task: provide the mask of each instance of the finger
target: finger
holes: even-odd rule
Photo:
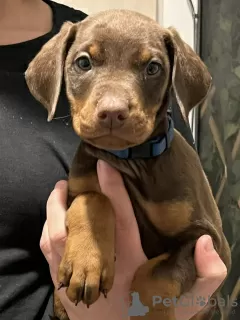
[[[100,186],[102,191],[110,200],[114,209],[116,217],[116,231],[117,243],[121,243],[121,248],[124,246],[130,250],[129,245],[137,251],[139,247],[142,250],[139,232],[138,227],[132,206],[130,199],[124,185],[121,175],[113,168],[103,161],[99,160],[98,163],[97,168]]]
[[[207,305],[209,299],[222,283],[226,277],[227,273],[226,267],[222,261],[218,254],[214,249],[211,237],[207,235],[203,235],[197,242],[195,250],[195,263],[197,271],[198,277],[194,285],[191,290],[187,293],[185,293],[180,301],[179,305],[176,309],[176,320],[182,320],[191,319],[194,315],[203,310]]]
[[[47,221],[46,221],[43,228],[42,235],[40,241],[40,247],[43,254],[49,265],[49,267],[51,271],[52,277],[56,278],[56,277],[61,259],[60,255],[53,249],[49,236],[48,230]]]
[[[40,247],[43,254],[49,265],[53,264],[52,263],[52,250],[50,241],[48,231],[47,221],[46,223],[45,221],[42,233],[40,240]]]
[[[67,181],[59,181],[50,195],[47,204],[47,219],[48,231],[51,244],[56,252],[61,256],[62,256],[67,235],[65,223],[66,215],[67,190]]]
[[[114,208],[119,228],[125,231],[131,228],[132,224],[135,224],[135,219],[133,211],[129,197],[126,190],[121,176],[118,171],[113,168],[105,162],[99,160],[97,168],[98,172],[99,181],[102,192],[109,198]]]

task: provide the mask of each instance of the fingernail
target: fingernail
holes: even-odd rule
[[[57,189],[61,189],[65,188],[66,182],[67,181],[60,180],[62,181],[58,181],[55,186],[54,189],[59,188]]]
[[[206,252],[209,252],[214,251],[214,247],[213,245],[212,238],[210,236],[206,236],[205,239],[204,248]]]
[[[102,169],[110,167],[106,162],[102,160],[98,160],[98,163],[97,164],[99,169],[102,170]]]
[[[106,162],[102,160],[98,160],[97,164],[98,168],[99,171],[101,172],[105,172],[105,174],[107,173],[112,174],[112,170],[114,173],[114,171],[113,167]]]
[[[101,170],[102,168],[103,161],[102,160],[98,160],[97,164],[98,170]]]

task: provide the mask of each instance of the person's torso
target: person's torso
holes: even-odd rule
[[[28,59],[24,60],[24,53],[31,55],[41,48],[42,44],[55,34],[65,20],[77,21],[83,19],[84,14],[69,8],[54,3],[53,7],[55,20],[54,32],[41,38],[17,45],[0,47],[0,56],[2,60],[0,64],[0,318],[4,320],[27,320],[48,319],[52,312],[52,293],[53,289],[48,266],[41,252],[39,245],[42,230],[46,217],[46,202],[56,182],[62,179],[67,179],[68,171],[75,151],[80,139],[74,134],[69,113],[69,106],[64,94],[60,98],[55,119],[51,123],[47,122],[47,112],[31,95],[26,85],[24,76],[23,63],[27,66]],[[8,53],[16,59],[22,59],[19,69],[4,68],[3,55],[7,64],[11,61],[6,58]]]

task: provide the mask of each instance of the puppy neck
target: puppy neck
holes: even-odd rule
[[[159,156],[164,153],[168,149],[169,149],[174,136],[174,124],[172,119],[169,112],[166,117],[160,122],[156,129],[156,130],[148,140],[142,144],[134,147],[122,150],[105,150],[112,154],[121,159],[146,159],[153,158]]]

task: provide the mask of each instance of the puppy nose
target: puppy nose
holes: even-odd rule
[[[122,126],[129,115],[129,109],[128,104],[123,102],[116,105],[112,106],[109,105],[100,107],[97,114],[100,125],[106,128],[116,129]]]

